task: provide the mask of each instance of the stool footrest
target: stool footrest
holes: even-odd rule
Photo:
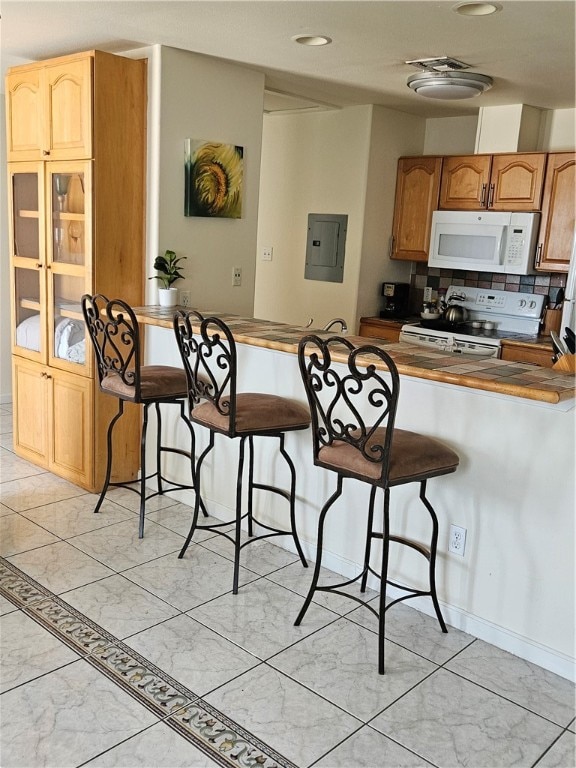
[[[275,486],[258,483],[252,483],[252,488],[271,492],[275,493],[290,501],[290,491]]]

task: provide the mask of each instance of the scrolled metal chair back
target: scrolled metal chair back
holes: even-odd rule
[[[385,484],[388,476],[390,451],[399,393],[399,377],[395,363],[387,353],[371,344],[356,348],[348,339],[341,337],[321,338],[315,335],[307,335],[300,340],[298,352],[299,365],[311,412],[314,460],[317,464],[321,448],[338,443],[346,443],[357,449],[367,461],[382,464],[379,484]],[[376,357],[375,363],[361,364],[357,358]],[[340,361],[332,359],[335,352],[339,353]]]
[[[223,321],[216,317],[203,317],[199,312],[179,310],[174,317],[173,325],[184,368],[186,372],[191,410],[203,400],[210,401],[221,415],[229,417],[230,431],[234,432],[236,417],[236,385],[237,359],[235,343],[231,331]]]
[[[106,296],[99,294],[92,296],[86,293],[81,300],[82,311],[95,352],[100,388],[105,377],[118,376],[124,384],[134,388],[134,398],[139,401],[141,395],[140,376],[140,341],[138,324],[132,308],[120,299],[109,300]]]

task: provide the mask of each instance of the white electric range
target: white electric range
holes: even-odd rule
[[[442,352],[481,355],[499,357],[501,339],[534,340],[538,334],[546,297],[542,295],[451,285],[446,292],[446,302],[452,305],[460,305],[468,311],[467,322],[453,326],[439,320],[423,320],[417,324],[409,324],[402,326],[399,341],[430,347]]]

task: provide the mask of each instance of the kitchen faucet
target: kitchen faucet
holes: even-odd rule
[[[345,320],[341,318],[335,318],[326,324],[323,329],[325,331],[330,331],[335,324],[340,324],[342,333],[346,333],[348,329]]]

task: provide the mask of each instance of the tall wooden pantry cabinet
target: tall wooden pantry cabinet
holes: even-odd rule
[[[19,455],[91,491],[100,489],[105,471],[107,425],[117,407],[116,400],[99,392],[91,344],[85,331],[80,302],[83,293],[102,293],[138,305],[143,301],[143,269],[145,249],[146,63],[95,50],[9,69],[6,80],[7,144],[11,285],[14,448]],[[118,424],[114,453],[118,479],[136,478],[138,472],[140,420],[138,406],[132,406]]]

